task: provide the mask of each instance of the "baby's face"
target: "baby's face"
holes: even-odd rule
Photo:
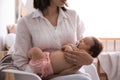
[[[94,44],[94,42],[92,38],[93,37],[86,37],[81,40],[80,41],[78,45],[79,50],[80,49],[83,49],[88,51]]]

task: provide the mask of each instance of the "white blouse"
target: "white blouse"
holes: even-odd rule
[[[21,68],[23,70],[30,71],[29,69],[28,60],[29,62],[27,55],[28,50],[32,47],[38,47],[44,50],[60,49],[62,45],[69,44],[67,43],[72,43],[74,44],[79,40],[82,38],[82,33],[83,35],[84,29],[83,24],[79,17],[76,13],[75,11],[71,10],[64,11],[61,9],[60,8],[59,13],[60,11],[57,23],[57,26],[55,27],[43,16],[41,11],[37,10],[31,13],[19,20],[18,24],[17,25],[16,41],[15,42],[13,56],[14,64]]]

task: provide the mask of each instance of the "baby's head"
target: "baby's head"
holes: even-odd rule
[[[100,40],[94,37],[87,37],[83,38],[81,41],[80,39],[79,43],[77,47],[80,49],[83,49],[87,51],[91,56],[95,58],[96,57],[99,55],[103,48],[102,44]]]

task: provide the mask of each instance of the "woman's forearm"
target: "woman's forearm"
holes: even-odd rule
[[[73,74],[77,72],[80,68],[80,66],[74,66],[70,68],[64,70],[59,73],[47,76],[47,77],[42,80],[48,80],[55,77],[67,75]]]
[[[58,74],[54,74],[52,75],[48,75],[47,77],[43,77],[42,80],[47,80],[51,79],[55,77],[61,76],[63,75]]]

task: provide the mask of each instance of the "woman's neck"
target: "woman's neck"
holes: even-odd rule
[[[52,6],[48,7],[45,11],[44,9],[43,14],[45,16],[51,16],[55,15],[59,13],[59,8],[57,7],[53,7]]]
[[[50,23],[54,26],[57,26],[57,22],[59,13],[59,8],[54,6],[51,6],[49,7],[45,10],[43,12],[43,16],[47,19],[48,19]]]

